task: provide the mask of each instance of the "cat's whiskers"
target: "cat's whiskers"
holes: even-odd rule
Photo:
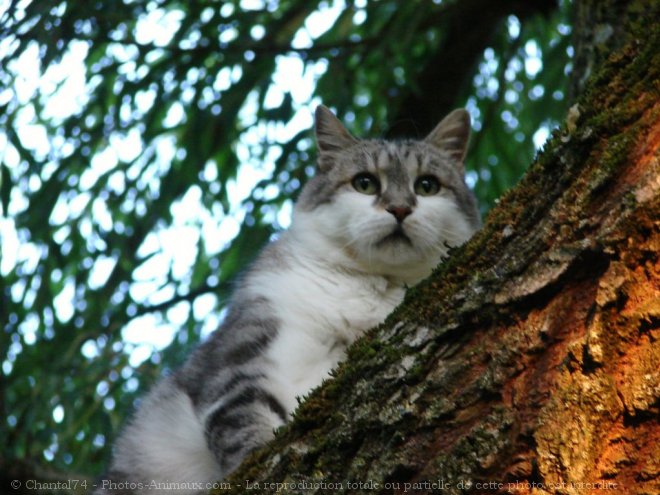
[[[437,225],[432,227],[430,225],[420,222],[415,225],[414,229],[422,234],[418,236],[420,241],[425,242],[427,239],[430,240],[437,238],[437,234],[442,234],[441,237],[449,240],[453,240],[462,239],[458,231],[454,229],[447,227],[438,227]]]

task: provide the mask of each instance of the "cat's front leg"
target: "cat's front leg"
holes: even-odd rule
[[[205,428],[207,443],[214,455],[221,468],[223,477],[235,469],[250,452],[268,442],[274,435],[274,430],[285,424],[288,415],[284,407],[276,397],[256,383],[243,389],[238,393],[221,401],[219,405],[208,414],[205,424]]]

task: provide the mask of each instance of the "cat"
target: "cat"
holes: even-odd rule
[[[345,349],[363,333],[378,324],[402,301],[405,289],[425,278],[446,255],[449,247],[463,244],[480,227],[480,217],[475,198],[465,183],[463,165],[470,129],[469,113],[462,109],[454,110],[423,140],[359,140],[352,136],[330,110],[321,105],[315,111],[315,128],[318,151],[317,172],[302,190],[295,207],[291,228],[266,247],[237,284],[222,326],[194,351],[182,368],[165,378],[148,394],[116,442],[111,468],[98,493],[149,493],[159,486],[167,487],[166,493],[204,493],[209,486],[235,469],[249,452],[269,441],[277,428],[288,422],[300,398],[322,382],[344,356]]]

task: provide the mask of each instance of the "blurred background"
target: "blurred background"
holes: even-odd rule
[[[571,3],[567,0],[379,0],[72,0],[60,1],[0,0],[0,422],[0,470],[3,479],[87,479],[100,473],[108,460],[112,441],[137,399],[164,371],[177,365],[200,339],[218,327],[233,278],[271,237],[290,224],[293,199],[306,179],[314,173],[315,147],[311,126],[314,109],[320,102],[332,108],[356,136],[423,137],[444,115],[458,106],[470,110],[473,132],[467,163],[467,183],[475,190],[484,214],[518,180],[555,126],[564,119],[571,97],[568,85],[572,54]]]

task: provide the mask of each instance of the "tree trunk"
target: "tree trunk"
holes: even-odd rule
[[[501,28],[501,24],[511,15],[517,16],[521,21],[537,15],[548,15],[557,8],[557,0],[499,0],[495,2],[488,0],[462,0],[458,2],[447,2],[442,10],[427,19],[427,25],[440,25],[444,27],[443,32],[444,41],[434,55],[429,58],[416,79],[415,87],[400,106],[392,119],[392,125],[386,136],[394,138],[427,135],[442,118],[454,109],[459,96],[474,73],[474,68],[483,56],[484,51],[493,41],[494,32]]]
[[[355,345],[333,379],[314,391],[300,407],[293,422],[281,431],[270,445],[253,455],[226,483],[249,493],[274,493],[278,482],[289,493],[564,493],[660,494],[660,429],[658,418],[660,399],[660,268],[657,257],[660,250],[660,5],[650,1],[630,3],[621,9],[620,47],[591,75],[579,101],[518,186],[491,212],[482,231],[421,285],[410,291],[403,305],[385,323]]]

